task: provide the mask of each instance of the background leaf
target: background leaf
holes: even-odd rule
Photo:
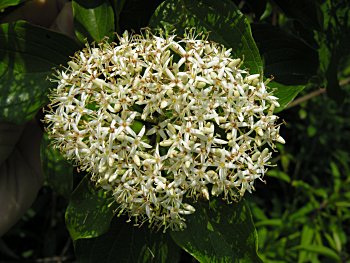
[[[84,177],[72,194],[69,204],[66,211],[66,224],[73,241],[82,238],[90,238],[99,236],[106,232],[109,229],[110,223],[114,215],[113,211],[115,207],[113,204],[114,199],[103,189],[97,189],[87,177]]]
[[[130,31],[139,32],[141,28],[147,27],[150,19],[159,4],[160,4],[165,0],[154,0],[150,1],[140,0],[124,0],[125,4],[119,17],[120,32],[122,33],[126,30]],[[124,1],[120,0],[118,1]]]
[[[211,262],[262,262],[257,254],[257,234],[253,223],[248,205],[242,200],[237,203],[227,204],[219,200],[212,200],[209,205],[207,202],[198,202],[196,206],[196,212],[192,215],[187,217],[187,227],[184,231],[172,232],[171,235],[176,243],[202,263]]]
[[[10,6],[15,6],[25,1],[26,0],[2,0],[0,3],[0,10],[6,8]]]
[[[47,99],[46,95],[49,89],[53,87],[53,83],[47,82],[47,78],[52,72],[52,68],[66,62],[69,58],[78,48],[77,44],[71,39],[64,35],[21,21],[18,22],[0,25],[0,120],[21,124],[33,118],[36,113],[45,103]]]
[[[164,234],[160,232],[152,232],[144,226],[140,227],[136,227],[129,223],[126,224],[127,218],[123,217],[114,219],[109,232],[97,238],[78,240],[75,243],[75,251],[79,262],[90,263],[101,262],[102,258],[104,263],[111,263],[118,262],[123,263],[142,262],[147,263],[151,262],[158,263],[175,263],[179,262],[180,256],[180,249],[171,239],[168,234]]]
[[[228,48],[232,48],[233,56],[243,58],[244,56],[244,66],[250,69],[250,73],[262,73],[262,62],[257,48],[251,34],[251,30],[247,19],[231,1],[227,0],[218,1],[204,0],[167,0],[160,5],[151,19],[150,23],[150,27],[155,28],[162,28],[169,32],[173,30],[179,35],[183,35],[184,29],[194,27],[197,33],[204,32],[210,32],[209,39],[222,44]]]
[[[46,134],[43,137],[41,147],[41,153],[42,167],[46,181],[52,189],[64,197],[69,198],[72,191],[73,185],[73,167],[61,154],[57,149],[53,148]]]
[[[338,262],[342,261],[341,260],[337,253],[331,249],[327,247],[320,245],[300,245],[290,249],[295,250],[302,250],[319,254],[328,257],[337,261]]]
[[[72,3],[74,19],[75,31],[77,37],[81,43],[85,43],[87,38],[88,43],[93,41],[100,42],[105,36],[112,37],[115,31],[115,20],[114,15],[113,8],[111,4],[108,0],[73,0]]]

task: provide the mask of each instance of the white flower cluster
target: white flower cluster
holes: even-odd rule
[[[276,98],[267,91],[260,74],[251,75],[245,70],[240,69],[241,59],[231,59],[231,51],[220,45],[190,34],[178,41],[176,36],[159,37],[145,31],[145,35],[130,36],[126,33],[120,38],[118,46],[104,41],[97,47],[87,47],[76,54],[65,71],[57,72],[57,87],[50,96],[51,102],[45,120],[50,137],[65,156],[81,168],[91,173],[94,181],[107,190],[111,190],[119,207],[120,213],[125,212],[140,223],[147,221],[154,226],[161,228],[181,229],[186,226],[183,215],[193,214],[196,210],[187,202],[201,197],[208,199],[212,196],[221,196],[228,201],[235,200],[254,189],[254,180],[263,177],[276,142],[285,143],[276,124],[277,116],[273,115],[274,108],[279,105]]]

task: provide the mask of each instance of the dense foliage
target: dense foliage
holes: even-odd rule
[[[33,158],[25,160],[29,145],[22,142],[30,139],[28,128],[36,120],[41,126],[42,108],[47,108],[49,90],[56,86],[46,79],[52,74],[52,68],[66,64],[75,51],[82,49],[86,42],[99,42],[106,37],[117,42],[114,32],[121,34],[126,30],[138,32],[145,27],[180,34],[192,26],[198,32],[209,32],[209,39],[232,49],[233,58],[240,57],[251,73],[261,74],[274,79],[268,85],[279,99],[278,114],[285,124],[280,131],[287,144],[278,146],[279,154],[273,155],[273,164],[264,178],[266,184],[259,181],[254,184],[256,190],[237,203],[228,204],[219,199],[210,198],[210,202],[199,200],[194,205],[196,213],[188,217],[185,231],[154,232],[146,226],[138,227],[126,222],[129,217],[115,216],[116,206],[110,193],[97,188],[89,180],[91,175],[72,166],[52,145],[45,134],[41,142],[41,161],[45,181],[34,203],[28,211],[24,205],[22,219],[0,238],[0,262],[31,261],[39,262],[171,262],[330,262],[350,262],[350,230],[350,166],[348,113],[350,109],[350,77],[350,32],[349,1],[298,0],[294,1],[168,0],[162,1],[120,0],[62,1],[73,10],[74,29],[48,28],[55,19],[47,11],[48,23],[33,15],[36,1],[7,0],[0,2],[0,109],[1,126],[0,143],[1,178],[6,175],[15,178],[21,173],[36,174]],[[0,208],[10,202],[0,194]],[[1,179],[0,192],[8,187]],[[30,15],[25,14],[26,7]]]

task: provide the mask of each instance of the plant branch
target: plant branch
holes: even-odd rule
[[[326,93],[326,88],[321,88],[317,90],[303,96],[291,102],[285,109],[288,109],[298,105],[304,102],[320,95]],[[349,83],[350,83],[350,77],[347,78],[342,80],[339,83],[340,86],[343,86]]]
[[[320,95],[325,93],[326,91],[326,89],[325,88],[321,88],[317,90],[303,96],[291,102],[285,109],[288,109],[298,105],[308,100],[312,99],[312,98]]]

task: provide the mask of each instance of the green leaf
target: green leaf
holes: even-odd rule
[[[172,232],[171,235],[176,243],[202,263],[211,262],[262,262],[257,254],[257,234],[253,222],[249,208],[244,199],[237,203],[227,204],[220,200],[214,200],[209,203],[205,202],[198,202],[195,207],[197,212],[187,218],[187,227],[184,231]]]
[[[269,226],[279,227],[283,225],[283,221],[280,219],[265,219],[267,220],[262,220],[256,223],[255,225],[256,227]]]
[[[26,0],[2,0],[0,3],[0,10],[6,8],[10,6],[15,6],[25,1]]]
[[[274,76],[274,80],[279,83],[287,85],[295,85],[306,84],[311,77],[317,74],[318,66],[318,54],[316,50],[305,44],[305,42],[281,29],[268,24],[253,24],[252,29],[253,35],[264,61],[264,72],[266,77]]]
[[[85,43],[87,38],[88,43],[94,41],[99,42],[105,37],[113,37],[113,33],[115,32],[115,22],[113,8],[108,0],[73,0],[72,2],[74,21],[75,28],[75,32],[77,37],[81,43]]]
[[[279,1],[274,1],[278,6],[288,17],[296,19],[300,22],[306,27],[311,29],[322,30],[323,26],[323,17],[319,2],[318,1],[310,0],[277,0]]]
[[[73,241],[82,238],[90,238],[99,236],[106,232],[114,215],[114,199],[104,189],[97,189],[87,177],[84,177],[72,194],[69,204],[66,211],[66,224]]]
[[[54,148],[50,145],[50,141],[46,135],[43,136],[41,147],[41,154],[42,168],[47,182],[52,189],[63,196],[69,198],[72,191],[73,185],[73,167],[61,154],[58,150]]]
[[[97,238],[87,239],[80,239],[75,242],[75,250],[77,258],[79,262],[90,263],[101,262],[102,258],[104,263],[112,263],[116,262],[121,263],[130,263],[134,262],[143,263],[154,262],[175,263],[179,262],[181,250],[172,240],[169,235],[158,232],[152,232],[144,226],[140,227],[135,227],[130,223],[126,223],[127,219],[128,218],[122,217],[114,219],[110,229],[107,233]]]
[[[312,243],[312,242],[314,235],[314,228],[310,227],[307,223],[306,225],[304,225],[302,230],[301,237],[300,246],[307,246]],[[300,250],[302,251],[299,251],[298,259],[298,263],[307,262],[308,252],[304,250]]]
[[[113,0],[111,1],[112,5],[114,14],[115,26],[115,32],[120,33],[121,33],[120,26],[120,15],[126,2],[126,0]]]
[[[290,102],[294,100],[294,99],[305,87],[306,86],[298,85],[292,85],[294,86],[284,85],[273,81],[268,84],[268,85],[271,90],[273,90],[273,95],[279,98],[278,102],[280,105],[280,107],[276,108],[275,112],[279,112],[286,108]]]
[[[77,44],[71,39],[64,35],[21,21],[13,23],[5,24],[0,24],[0,120],[14,123],[21,124],[33,118],[37,111],[44,105],[47,100],[46,95],[51,87],[53,87],[53,83],[47,81],[47,77],[51,74],[53,68],[69,60],[69,56],[73,54],[78,48]]]
[[[338,254],[333,250],[327,247],[320,245],[299,245],[292,248],[290,249],[293,250],[302,250],[314,253],[328,257],[333,259],[337,261],[338,262],[342,261],[341,260]]]
[[[267,176],[276,178],[278,179],[286,182],[289,183],[291,182],[291,180],[289,176],[289,175],[282,171],[275,169],[274,170],[270,170],[267,172]]]
[[[155,28],[161,28],[168,32],[174,30],[179,35],[183,35],[185,29],[194,27],[197,33],[204,32],[210,32],[209,39],[222,44],[228,48],[232,48],[234,57],[244,58],[244,65],[249,68],[251,73],[262,73],[262,62],[257,48],[252,36],[250,26],[248,21],[235,5],[229,0],[214,1],[208,0],[167,0],[158,7],[150,22],[150,27]]]

